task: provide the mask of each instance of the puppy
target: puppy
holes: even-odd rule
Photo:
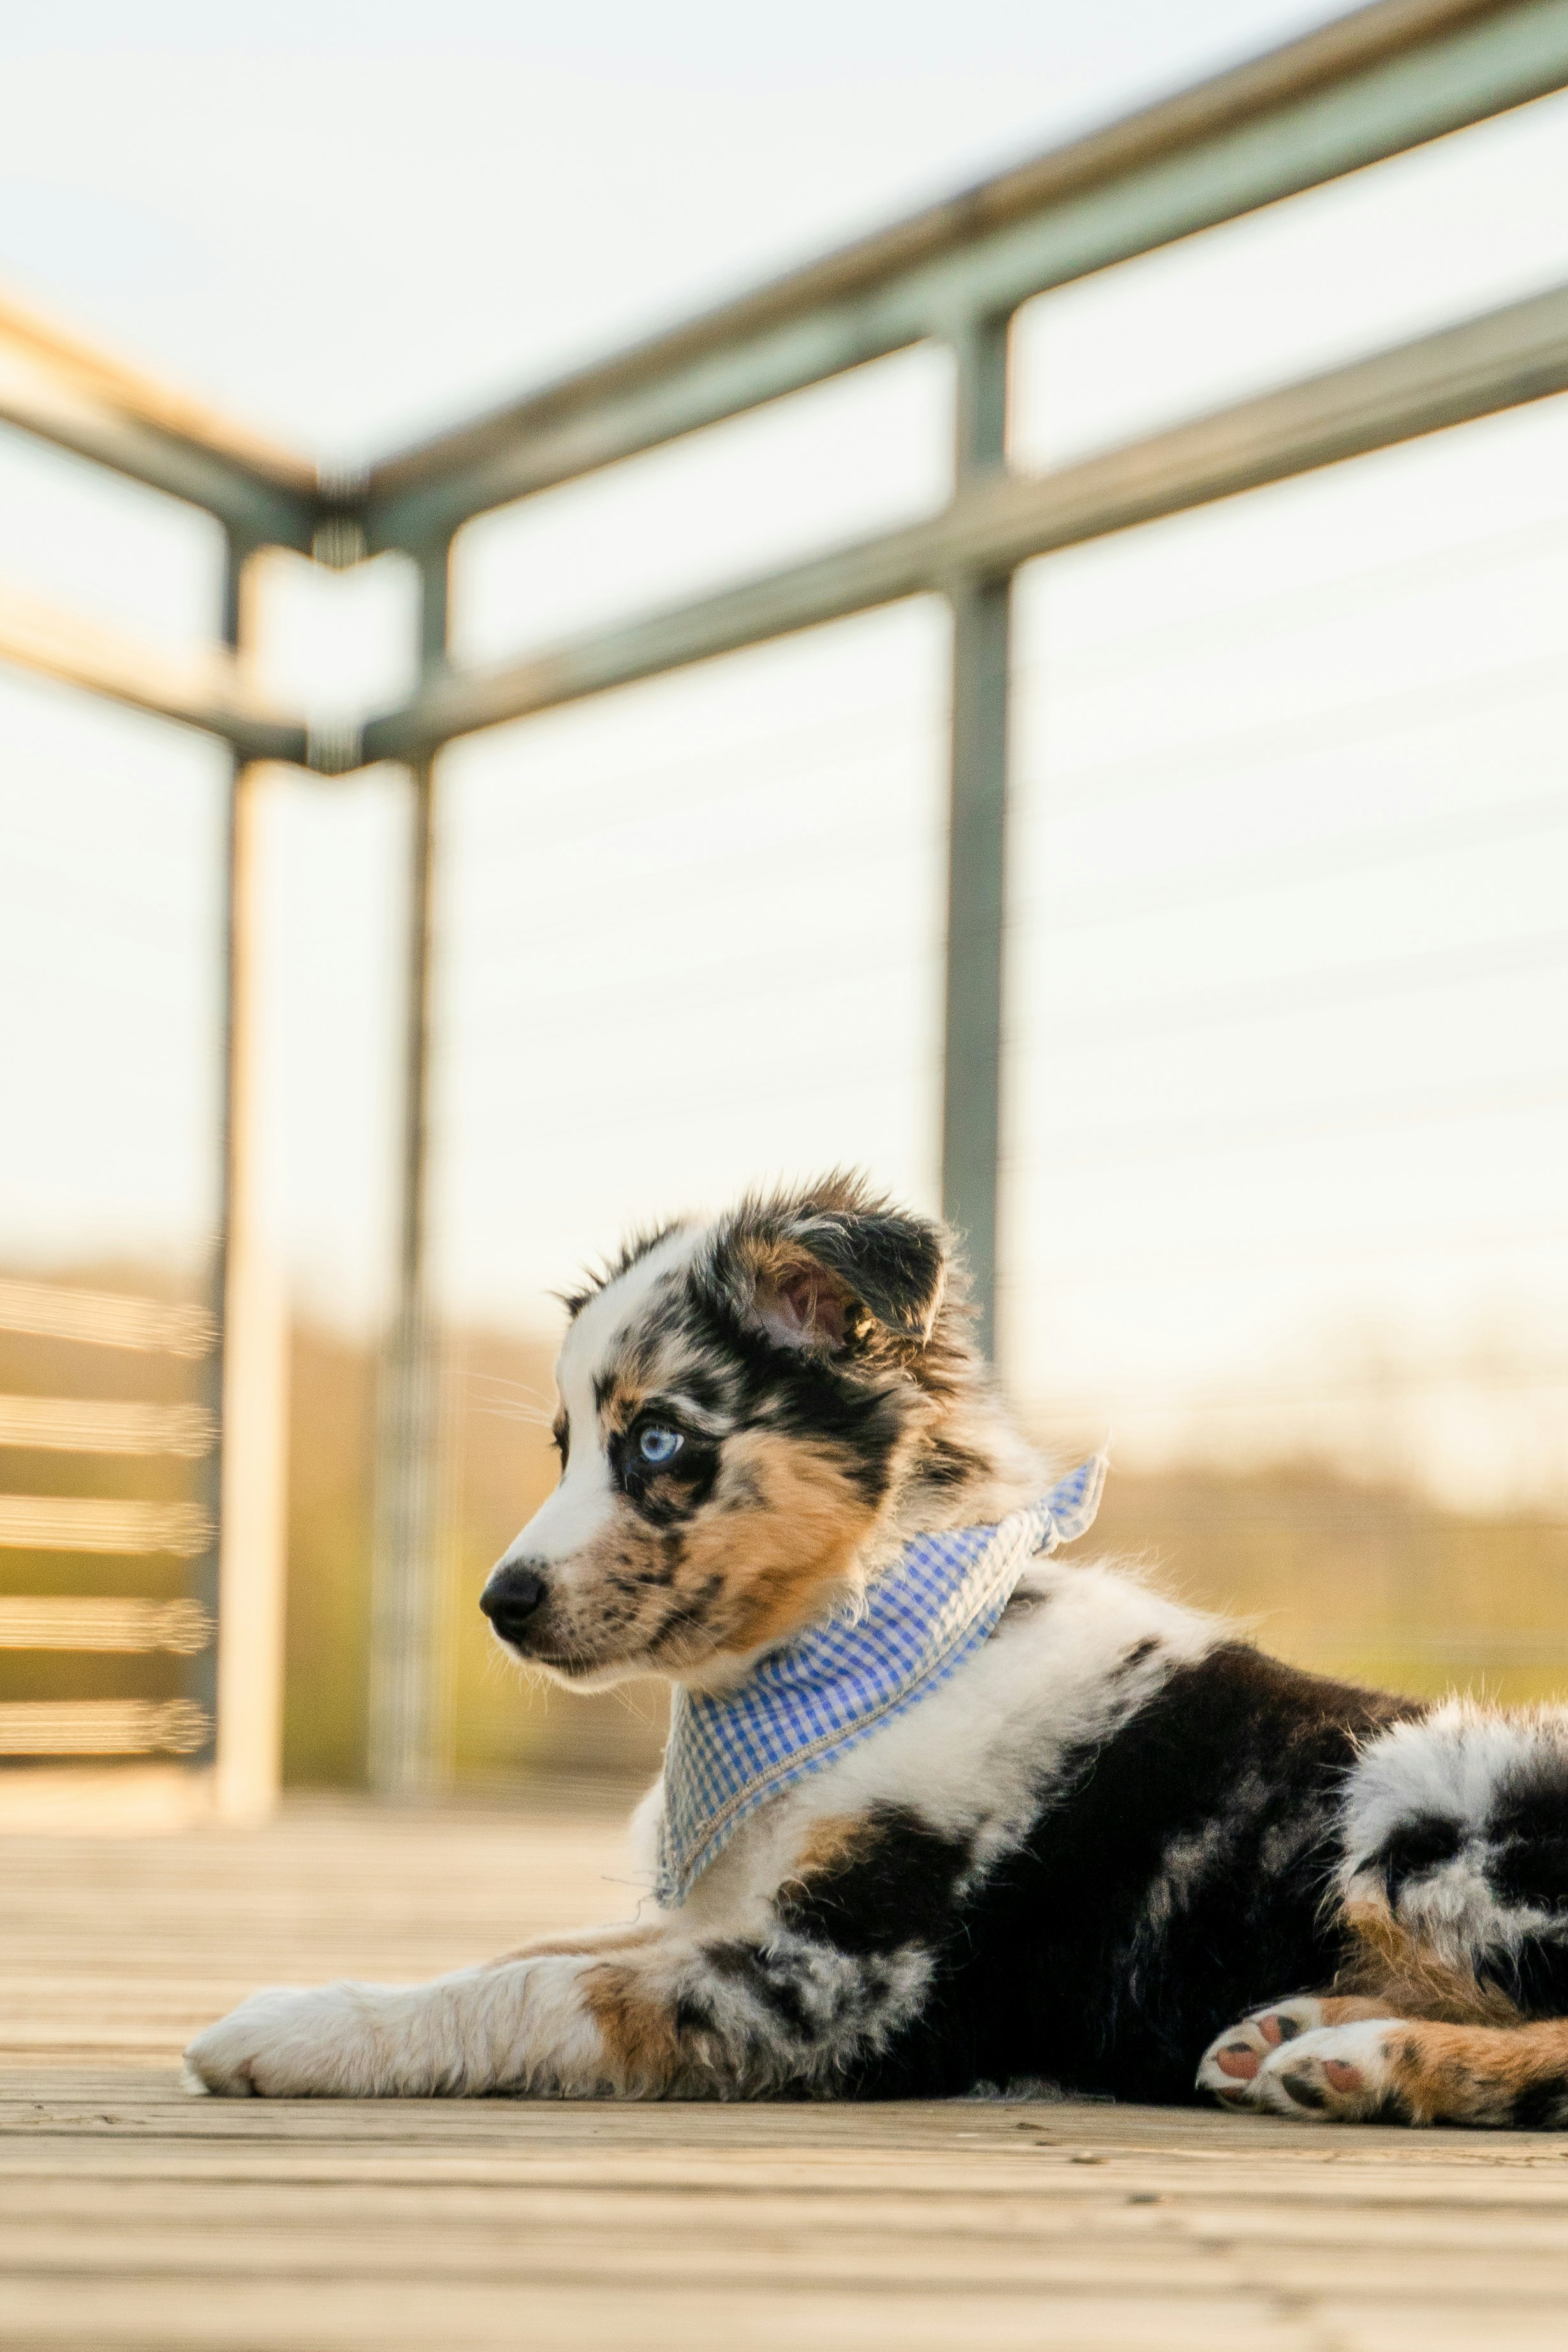
[[[352,1984],[259,1993],[197,2038],[187,2053],[192,2086],[234,2095],[932,2096],[1057,2090],[1161,2103],[1210,2095],[1237,2108],[1316,2116],[1516,2125],[1568,2124],[1568,1720],[1435,1708],[1295,1672],[1114,1569],[1054,1554],[1091,1517],[1100,1465],[1057,1484],[1015,1428],[977,1350],[951,1234],[841,1176],[640,1237],[574,1297],[559,1365],[560,1483],[495,1569],[480,1603],[512,1655],[580,1690],[654,1671],[675,1686],[666,1769],[634,1824],[648,1893],[632,1921],[539,1944],[415,1989]]]

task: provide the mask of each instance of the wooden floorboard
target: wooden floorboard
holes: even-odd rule
[[[510,1817],[298,1805],[267,1830],[135,1837],[0,1837],[0,2346],[130,2352],[464,2352],[464,2347],[772,2352],[946,2352],[971,2346],[1016,2352],[1558,2352],[1568,2337],[1568,2137],[1358,2131],[1084,2103],[710,2108],[512,2103],[229,2103],[186,2098],[174,2063],[187,2034],[256,1984],[333,1976],[415,1977],[506,1948],[526,1936],[629,1910],[617,1818],[605,1808]]]

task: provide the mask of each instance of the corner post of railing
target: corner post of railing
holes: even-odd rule
[[[972,1276],[981,1341],[988,1356],[995,1350],[1000,1140],[1002,1017],[1011,582],[1007,573],[967,573],[947,583],[952,614],[951,754],[941,1160],[944,1213],[963,1237]],[[952,334],[956,363],[956,497],[1006,464],[1009,320],[1006,315],[966,319]]]
[[[443,1702],[444,1685],[443,1579],[441,1573],[441,1404],[436,1339],[428,1290],[427,1242],[434,898],[436,820],[434,754],[424,751],[409,761],[411,833],[402,992],[403,1040],[398,1173],[396,1301],[382,1370],[379,1412],[370,1675],[368,1776],[374,1793],[392,1801],[416,1801],[437,1794],[445,1777]],[[446,664],[450,543],[445,538],[413,551],[421,584],[420,651],[423,683]]]
[[[258,1181],[262,1118],[257,1044],[261,771],[235,754],[230,771],[224,874],[220,1204],[214,1294],[216,1331],[210,1377],[219,1437],[210,1469],[214,1549],[198,1569],[198,1595],[217,1620],[216,1651],[199,1660],[200,1696],[214,1718],[214,1809],[227,1822],[264,1820],[277,1804],[281,1777],[287,1544],[288,1328],[282,1281],[264,1230]],[[256,546],[231,532],[225,555],[223,641],[243,657],[251,635],[246,573]]]

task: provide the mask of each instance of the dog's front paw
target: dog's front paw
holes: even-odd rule
[[[1394,2084],[1390,2056],[1396,2024],[1371,2002],[1302,1995],[1270,2005],[1216,2038],[1201,2062],[1197,2084],[1229,2107],[1320,2121],[1364,2121],[1391,2114]]]
[[[1233,2108],[1260,2105],[1255,2084],[1265,2063],[1280,2047],[1322,2025],[1330,2004],[1322,1998],[1305,1995],[1279,2000],[1253,2013],[1216,2038],[1203,2056],[1197,2077],[1197,2085]]]
[[[256,1993],[193,2040],[183,2054],[188,2088],[223,2096],[372,2096],[378,2088],[376,2039],[369,2009],[370,1989],[343,1983],[303,1990],[273,1987]]]

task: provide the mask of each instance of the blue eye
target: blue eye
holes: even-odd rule
[[[684,1445],[684,1438],[679,1433],[666,1426],[654,1424],[644,1427],[639,1437],[639,1451],[643,1460],[653,1465],[661,1466],[671,1462]]]

